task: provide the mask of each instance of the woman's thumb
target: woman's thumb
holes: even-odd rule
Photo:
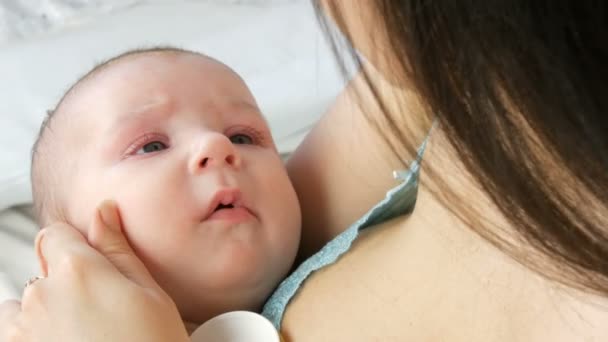
[[[122,226],[120,217],[118,211],[117,207],[114,201],[108,200],[102,202],[97,209],[102,222],[110,231],[115,232],[122,232]]]
[[[116,203],[113,201],[106,200],[99,205],[95,214],[90,228],[88,234],[89,243],[102,254],[125,276],[141,286],[150,287],[157,284],[152,278],[145,266],[137,256],[131,247],[123,231],[119,212]]]

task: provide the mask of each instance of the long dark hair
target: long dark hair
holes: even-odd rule
[[[409,0],[375,0],[365,2],[367,8],[377,20],[375,29],[385,34],[390,51],[385,54],[383,62],[391,66],[393,82],[415,88],[428,112],[436,116],[442,130],[466,167],[514,228],[507,233],[515,238],[504,238],[481,220],[455,196],[439,196],[483,237],[529,267],[550,278],[574,287],[606,296],[608,291],[608,109],[608,26],[605,1],[516,0],[508,1],[474,0],[455,1]],[[325,14],[329,13],[348,41],[352,41],[352,28],[346,24],[344,8],[329,0],[324,7],[315,2],[319,18],[339,54],[342,65],[361,62],[354,49],[338,49],[339,40],[333,32]],[[399,112],[382,105],[383,115],[368,115],[369,119],[381,123],[387,141],[397,155],[404,155],[410,145],[395,143],[408,141]],[[378,101],[382,104],[382,94],[366,77]],[[341,6],[352,6],[347,0]],[[439,187],[438,193],[447,189]]]

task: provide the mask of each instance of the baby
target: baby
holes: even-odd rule
[[[42,227],[60,219],[78,228],[85,236],[97,205],[104,199],[114,199],[120,210],[125,232],[133,248],[159,284],[174,300],[185,322],[200,324],[221,313],[236,310],[259,311],[265,299],[288,272],[295,258],[300,236],[300,211],[296,195],[274,143],[269,128],[248,88],[236,73],[218,61],[198,53],[171,48],[129,51],[100,65],[87,74],[70,89],[44,123],[33,151],[32,178],[35,208]]]

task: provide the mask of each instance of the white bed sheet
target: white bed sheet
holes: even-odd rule
[[[37,229],[26,211],[13,208],[31,203],[29,176],[30,149],[45,111],[54,105],[60,96],[75,79],[102,60],[130,48],[169,44],[206,53],[223,61],[241,74],[252,90],[268,120],[281,151],[290,151],[298,144],[306,131],[318,118],[343,87],[343,81],[336,68],[333,57],[319,29],[308,0],[251,5],[234,2],[223,4],[204,2],[156,3],[139,5],[109,14],[101,15],[81,25],[71,26],[65,30],[0,46],[0,178],[0,300],[18,295],[22,283],[37,271],[32,248],[33,237]]]

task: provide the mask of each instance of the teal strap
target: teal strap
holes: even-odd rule
[[[389,220],[398,216],[411,213],[415,205],[418,186],[420,164],[430,135],[430,131],[418,150],[416,159],[412,162],[408,170],[394,171],[393,176],[401,181],[399,185],[387,192],[386,197],[347,229],[325,245],[321,250],[306,260],[289,276],[280,284],[268,300],[263,309],[262,315],[271,321],[276,328],[280,330],[282,319],[287,305],[303,283],[313,272],[333,263],[343,254],[347,251],[363,229]]]

